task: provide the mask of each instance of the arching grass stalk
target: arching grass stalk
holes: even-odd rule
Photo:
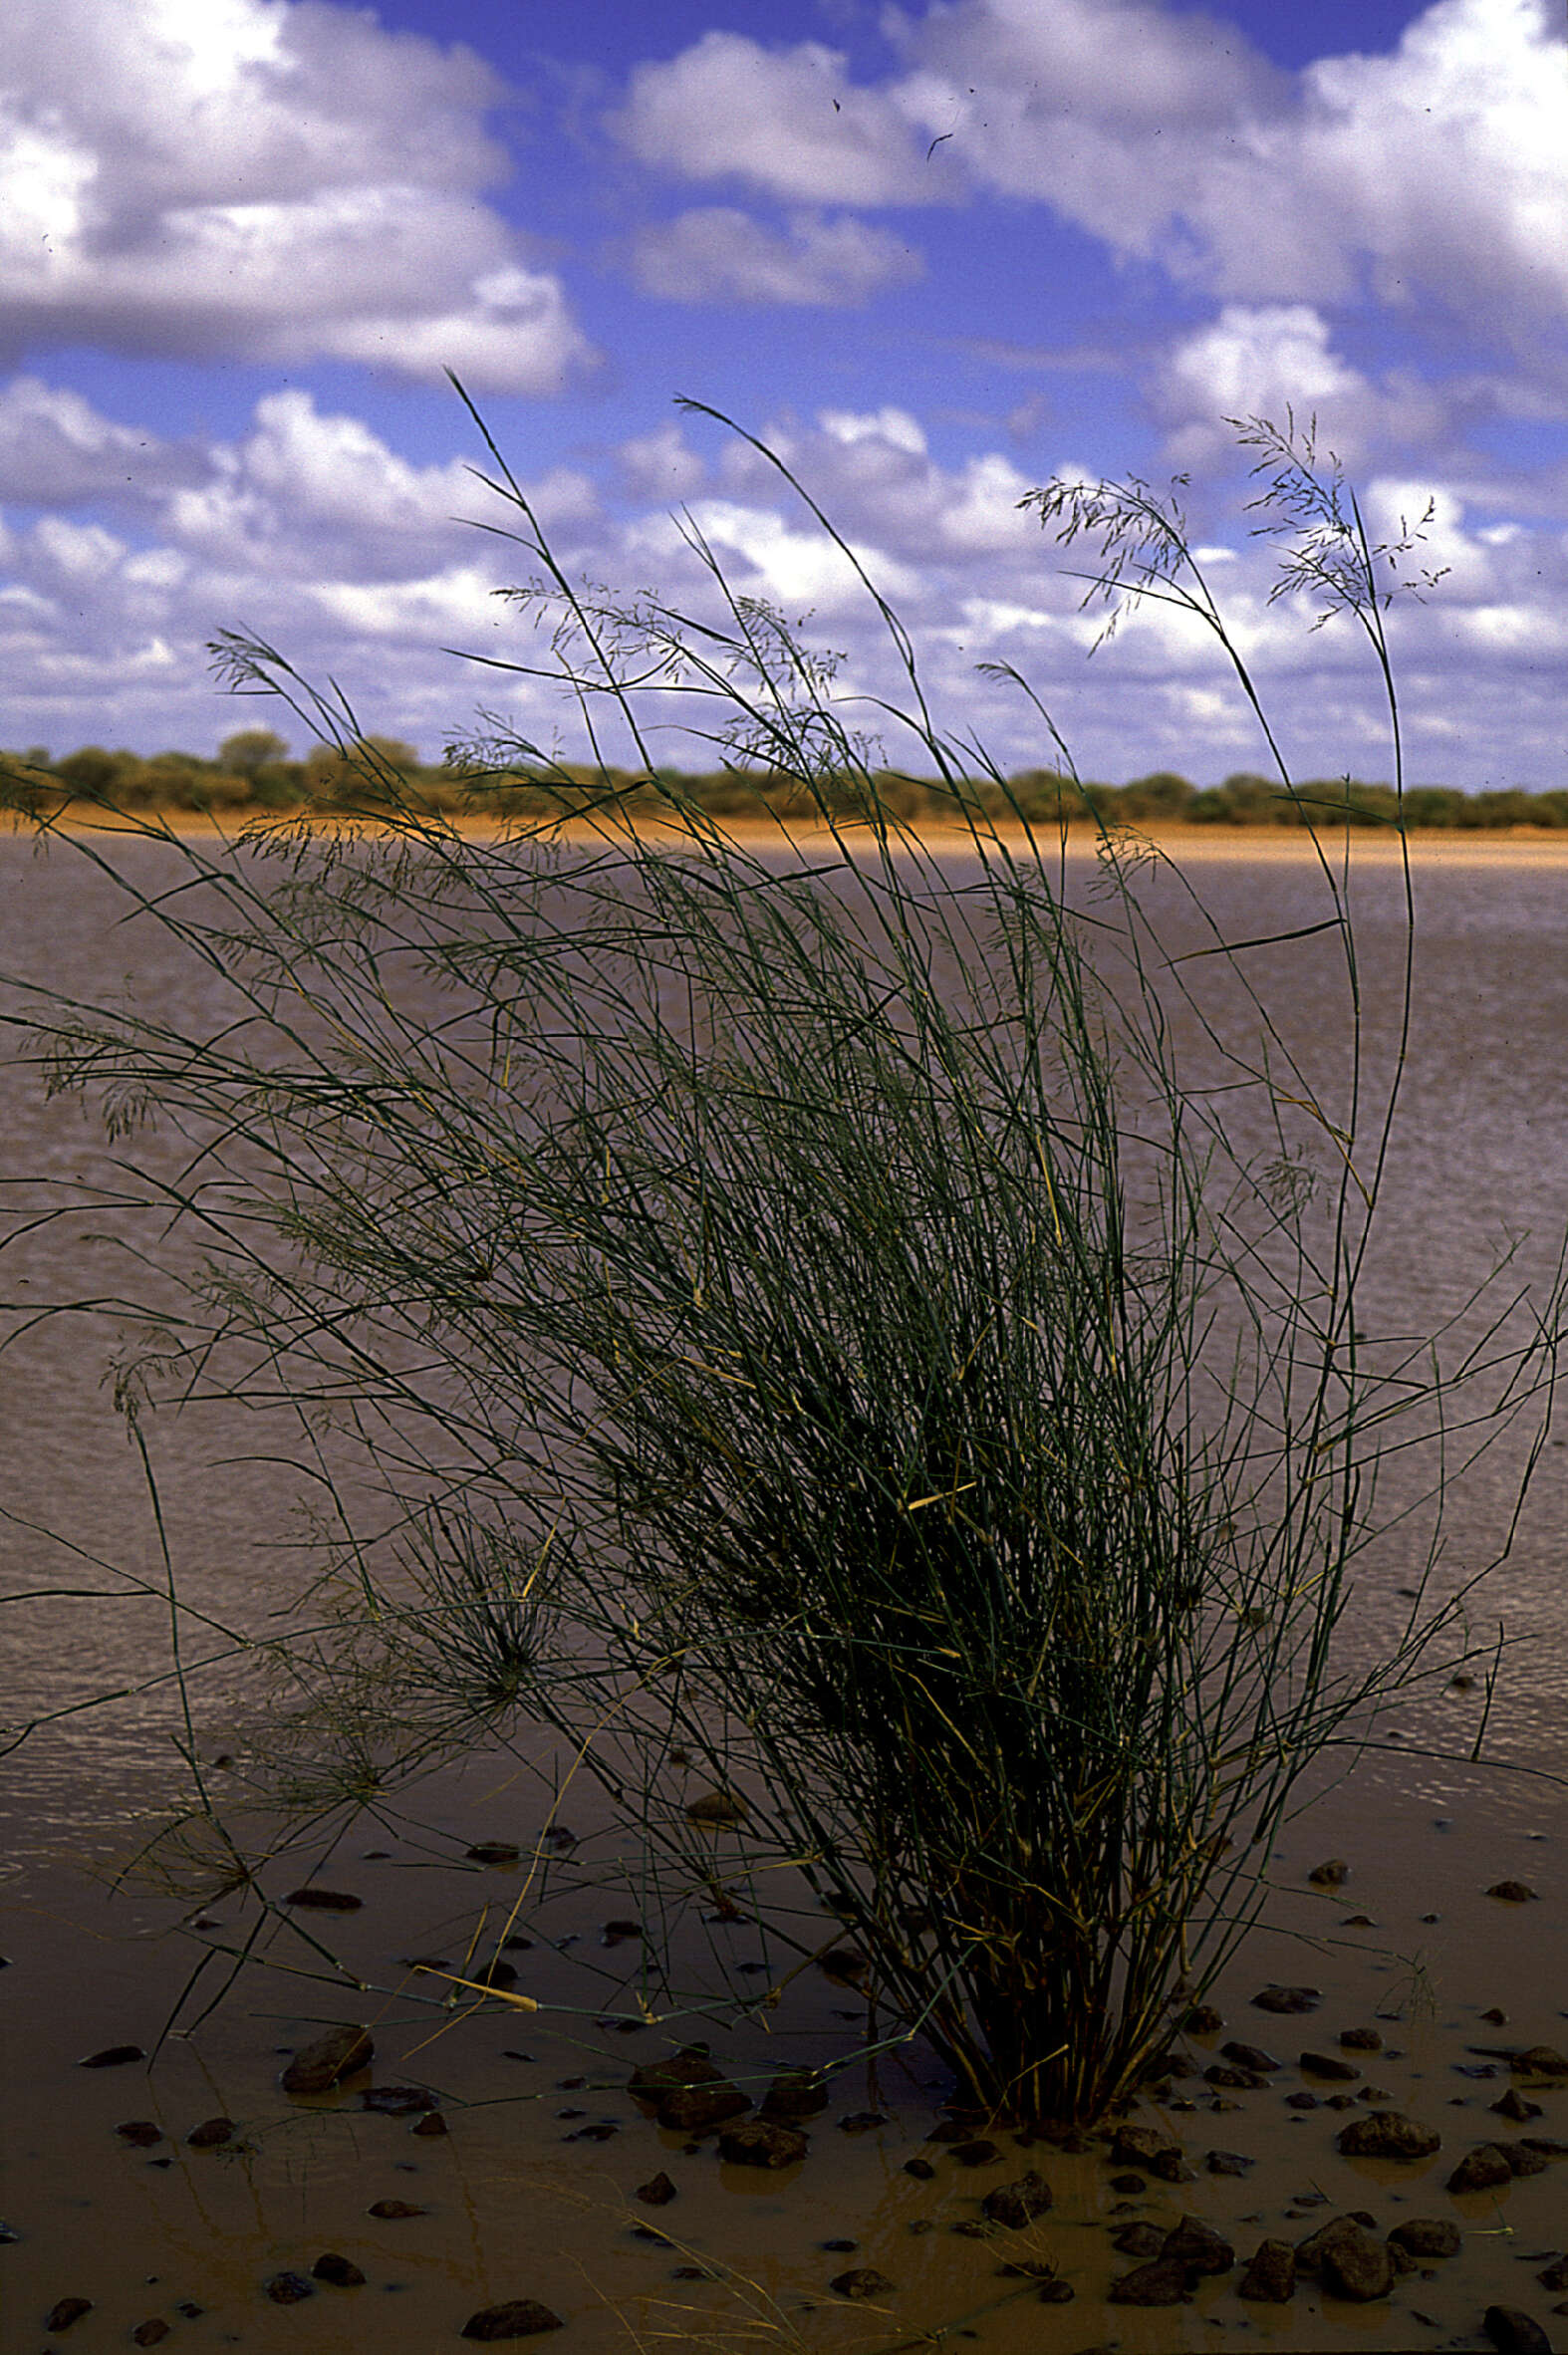
[[[543,1722],[600,1782],[667,1891],[727,1886],[802,1957],[824,1942],[787,1896],[803,1883],[847,1919],[882,2006],[937,2047],[968,2099],[1000,2113],[1082,2124],[1130,2096],[1259,1909],[1269,1845],[1309,1766],[1365,1736],[1381,1704],[1463,1646],[1461,1600],[1416,1606],[1389,1653],[1354,1666],[1335,1641],[1378,1517],[1379,1463],[1434,1431],[1470,1449],[1548,1403],[1563,1315],[1560,1284],[1529,1324],[1368,1348],[1358,1308],[1405,1041],[1371,1074],[1346,891],[1323,857],[1321,923],[1343,943],[1342,1032],[1307,1069],[1251,983],[1242,950],[1211,927],[1199,961],[1167,957],[1126,843],[1104,837],[1097,894],[1071,892],[1063,844],[1025,828],[999,771],[928,712],[911,640],[869,583],[909,691],[876,711],[951,808],[957,853],[901,824],[832,675],[778,616],[734,592],[694,528],[701,610],[585,594],[566,578],[494,444],[488,485],[538,577],[518,597],[550,631],[538,662],[492,665],[556,677],[600,755],[626,739],[656,786],[648,733],[667,705],[740,766],[791,779],[814,832],[732,830],[663,787],[661,826],[635,831],[612,788],[576,825],[478,839],[406,804],[394,773],[365,772],[378,829],[260,833],[247,857],[181,843],[187,891],[150,908],[205,962],[231,1017],[203,1033],[34,990],[56,1083],[146,1109],[190,1151],[146,1195],[173,1224],[161,1258],[185,1286],[180,1365],[159,1387],[291,1412],[381,1494],[377,1526],[339,1481],[345,1603],[299,1660],[361,1745],[374,1720],[387,1766]],[[1098,589],[1175,597],[1219,634],[1247,697],[1262,705],[1171,509],[1138,485],[1041,493],[1046,520],[1099,542]],[[1382,650],[1378,558],[1306,452],[1275,438],[1271,500]],[[236,687],[276,693],[349,746],[362,732],[263,644],[227,637],[217,654]],[[479,803],[487,769],[563,776],[536,744],[496,731],[465,757]],[[694,1822],[670,1759],[702,1759],[718,1797]],[[1216,1012],[1216,964],[1240,1014]]]

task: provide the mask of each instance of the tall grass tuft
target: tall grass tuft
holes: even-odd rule
[[[1338,954],[1343,1025],[1309,1069],[1249,980],[1247,956],[1210,924],[1184,962],[1165,949],[1145,846],[1102,832],[1090,882],[927,709],[912,642],[869,580],[908,691],[881,715],[949,809],[941,841],[911,829],[831,670],[776,614],[737,594],[694,532],[707,586],[698,612],[581,592],[560,568],[495,445],[487,481],[536,575],[519,600],[544,627],[530,649],[575,701],[606,782],[597,801],[560,766],[562,814],[483,835],[410,803],[345,708],[313,694],[273,648],[231,636],[216,651],[234,686],[272,691],[361,761],[370,828],[258,830],[243,857],[182,842],[186,890],[152,911],[207,962],[229,1012],[209,1033],[34,992],[55,1084],[141,1107],[190,1145],[182,1176],[159,1185],[183,1307],[158,1306],[156,1390],[264,1402],[340,1464],[342,1611],[298,1663],[389,1762],[449,1752],[522,1721],[560,1734],[672,1891],[721,1889],[803,1957],[847,1929],[882,2009],[936,2048],[968,2103],[1024,2120],[1085,2124],[1131,2097],[1264,1902],[1268,1851],[1309,1770],[1463,1644],[1462,1598],[1416,1603],[1388,1653],[1353,1667],[1338,1639],[1380,1517],[1379,1464],[1433,1435],[1474,1448],[1522,1415],[1540,1445],[1564,1320],[1560,1281],[1520,1335],[1500,1311],[1461,1340],[1368,1341],[1363,1305],[1410,1013],[1370,1039],[1343,877],[1320,857],[1321,932]],[[1399,723],[1384,622],[1392,563],[1312,447],[1260,429],[1262,521],[1289,527],[1286,572],[1365,630]],[[1190,552],[1179,512],[1137,483],[1041,492],[1042,520],[1092,551],[1091,595],[1172,598],[1217,635],[1267,732],[1260,698]],[[766,775],[753,829],[682,799],[652,756],[649,733],[667,703],[740,773]],[[552,775],[540,746],[497,728],[461,753],[477,807],[489,774]],[[650,820],[623,807],[626,743]],[[678,1760],[699,1761],[707,1802],[691,1810]],[[779,817],[782,777],[805,830]]]

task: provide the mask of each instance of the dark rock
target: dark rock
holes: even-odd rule
[[[1491,2006],[1481,2012],[1480,2016],[1483,2020],[1496,2025],[1507,2024],[1508,2014],[1498,2006]]]
[[[163,2130],[150,2120],[130,2120],[117,2125],[114,2130],[117,2137],[131,2148],[150,2148],[164,2139]]]
[[[984,2138],[973,2138],[962,2141],[951,2146],[947,2154],[955,2163],[966,2168],[976,2168],[1000,2162],[1003,2154],[994,2143]]]
[[[200,2318],[206,2310],[198,2303],[192,2300],[185,2300],[177,2303],[174,2309],[182,2318],[192,2320]]]
[[[338,2252],[328,2251],[320,2255],[312,2267],[312,2274],[317,2279],[339,2287],[364,2286],[367,2276],[354,2262]]]
[[[1222,2057],[1244,2069],[1264,2075],[1278,2072],[1283,2065],[1278,2059],[1256,2045],[1232,2039],[1220,2047]]]
[[[1246,2176],[1255,2164],[1253,2159],[1240,2154],[1210,2149],[1205,2156],[1205,2168],[1208,2173],[1215,2176],[1239,2178]]]
[[[1389,2296],[1395,2271],[1388,2244],[1360,2224],[1347,2221],[1340,2229],[1332,2229],[1321,2251],[1319,2269],[1325,2285],[1332,2293],[1356,2302],[1369,2302]]]
[[[601,1927],[600,1942],[602,1946],[612,1949],[631,1940],[641,1939],[643,1932],[641,1921],[629,1918],[618,1918],[607,1922]]]
[[[198,2150],[216,2148],[231,2141],[236,2131],[236,2123],[225,2117],[214,2117],[198,2124],[185,2136],[186,2146]]]
[[[804,2159],[809,2147],[808,2137],[798,2130],[758,2119],[726,2127],[718,2136],[718,2152],[721,2159],[730,2164],[772,2170],[784,2169]]]
[[[414,2086],[392,2085],[367,2089],[361,2092],[360,2107],[368,2112],[397,2116],[410,2116],[437,2109],[438,2097],[426,2088]]]
[[[1297,2259],[1295,2251],[1288,2242],[1274,2238],[1265,2238],[1250,2261],[1237,2292],[1241,2298],[1259,2302],[1288,2303],[1294,2295]]]
[[[1110,2188],[1122,2196],[1135,2196],[1144,2193],[1147,2189],[1146,2179],[1138,2173],[1123,2173],[1110,2179]]]
[[[1494,2103],[1490,2105],[1491,2111],[1514,2123],[1523,2123],[1534,2117],[1543,2115],[1542,2106],[1530,2101],[1512,2086]]]
[[[641,2203],[655,2208],[667,2205],[677,2197],[677,2188],[665,2172],[661,2171],[637,2189],[635,2196]]]
[[[137,2347],[150,2347],[158,2344],[170,2335],[170,2326],[163,2318],[154,2316],[146,2319],[134,2327],[131,2335],[131,2343]]]
[[[1115,2163],[1152,2169],[1156,2158],[1168,2155],[1180,2156],[1178,2147],[1161,2130],[1141,2125],[1122,2125],[1114,2132],[1110,2146],[1110,2157]]]
[[[1266,2083],[1266,2079],[1255,2071],[1229,2063],[1214,2063],[1203,2071],[1204,2081],[1216,2087],[1243,2090],[1257,2090]]]
[[[1145,2222],[1136,2222],[1123,2227],[1113,2238],[1113,2246],[1118,2252],[1142,2259],[1153,2259],[1162,2253],[1167,2235],[1162,2229]]]
[[[1222,2016],[1213,2005],[1202,2003],[1188,2009],[1181,2023],[1185,2032],[1193,2034],[1208,2034],[1217,2032],[1224,2024]]]
[[[1516,1879],[1503,1879],[1488,1888],[1486,1895],[1511,1904],[1524,1904],[1537,1899],[1538,1893],[1527,1885]]]
[[[1313,1868],[1307,1875],[1309,1883],[1320,1888],[1335,1889],[1342,1887],[1350,1876],[1350,1866],[1344,1859],[1331,1859]]]
[[[1555,2048],[1544,2045],[1537,2045],[1520,2052],[1511,2059],[1510,2066],[1515,2073],[1531,2076],[1568,2077],[1568,2057]]]
[[[685,1811],[688,1820],[696,1824],[717,1828],[735,1828],[747,1820],[747,1809],[744,1800],[729,1790],[716,1788],[700,1795],[687,1804]]]
[[[1557,2260],[1537,2274],[1536,2278],[1542,2286],[1555,2291],[1568,2289],[1568,2256]]]
[[[520,1848],[517,1844],[505,1841],[482,1841],[470,1845],[465,1852],[466,1859],[487,1866],[508,1866],[517,1864],[520,1860]]]
[[[1113,2282],[1109,2294],[1111,2303],[1147,2307],[1176,2305],[1188,2301],[1187,2271],[1179,2262],[1160,2259],[1138,2267]]]
[[[1432,2156],[1440,2148],[1440,2136],[1400,2113],[1380,2108],[1344,2127],[1336,2139],[1336,2149],[1345,2156],[1391,2159],[1412,2162]]]
[[[540,2334],[563,2327],[562,2318],[540,2302],[530,2299],[508,2301],[478,2310],[464,2323],[460,2336],[483,2342],[493,2342]]]
[[[1301,2089],[1287,2096],[1285,2106],[1298,2111],[1310,2111],[1320,2107],[1318,2097],[1305,2089]]]
[[[1468,2152],[1449,2175],[1445,2187],[1451,2194],[1465,2194],[1498,2188],[1511,2182],[1513,2173],[1506,2152],[1495,2144],[1481,2144]]]
[[[1395,2227],[1388,2237],[1414,2257],[1423,2260],[1448,2258],[1458,2253],[1462,2243],[1461,2232],[1455,2223],[1445,2219],[1409,2219]]]
[[[563,1824],[555,1824],[548,1827],[541,1833],[538,1844],[540,1849],[557,1854],[563,1854],[579,1845],[579,1836]]]
[[[311,2282],[299,2273],[285,2270],[271,2277],[263,2283],[263,2290],[268,2299],[277,2304],[290,2305],[302,2302],[315,2294]]]
[[[874,2267],[850,2268],[831,2279],[829,2286],[839,2295],[852,2300],[861,2300],[888,2294],[895,2290],[896,2284]]]
[[[367,2213],[380,2221],[404,2221],[424,2216],[430,2213],[426,2207],[407,2203],[396,2199],[388,2199],[372,2204]]]
[[[1342,2049],[1376,2053],[1383,2050],[1383,2040],[1379,2031],[1369,2026],[1354,2026],[1340,2032],[1338,2041]]]
[[[1161,2253],[1165,2261],[1178,2262],[1194,2275],[1218,2274],[1229,2270],[1235,2263],[1234,2249],[1224,2237],[1200,2219],[1187,2215],[1167,2234]]]
[[[771,2083],[759,2109],[758,2117],[770,2122],[787,2124],[819,2114],[828,2106],[830,2097],[828,2089],[812,2070],[802,2070],[781,2075]]]
[[[1525,2136],[1520,2138],[1520,2147],[1531,2150],[1549,2159],[1568,2157],[1568,2143],[1542,2136]]]
[[[1304,1985],[1284,1985],[1269,1983],[1251,1999],[1254,2006],[1270,2013],[1283,2015],[1307,2013],[1315,2009],[1322,1998],[1320,1988]]]
[[[306,1886],[287,1894],[282,1903],[303,1910],[319,1910],[346,1913],[363,1909],[363,1900],[356,1895],[313,1886]]]
[[[334,2028],[299,2050],[282,2073],[282,2090],[296,2095],[312,2095],[329,2092],[343,2079],[370,2063],[374,2055],[374,2043],[368,2027],[348,2023]]]
[[[43,2326],[46,2332],[53,2334],[64,2332],[93,2309],[94,2301],[79,2297],[65,2297],[56,2302],[46,2318]]]
[[[1045,2283],[1038,2292],[1038,2301],[1043,2304],[1064,2304],[1074,2300],[1076,2293],[1072,2285],[1064,2279],[1056,2278]]]
[[[1359,2067],[1331,2056],[1307,2050],[1300,2052],[1298,2065],[1304,2074],[1311,2074],[1327,2080],[1343,2083],[1352,2083],[1361,2077],[1363,2071]]]
[[[1517,2179],[1547,2172],[1548,2162],[1543,2155],[1515,2144],[1501,2146],[1509,2164],[1512,2175]]]
[[[657,2123],[671,2132],[704,2133],[752,2108],[750,2098],[726,2080],[702,2047],[686,2047],[674,2055],[639,2067],[628,2082],[634,2096],[654,2106]]]
[[[903,2172],[915,2180],[922,2181],[934,2180],[935,2170],[928,2161],[915,2157],[904,2163]]]
[[[838,2130],[854,2137],[874,2130],[889,2122],[886,2114],[874,2111],[865,2111],[846,2115],[837,2121]]]
[[[1160,2180],[1172,2184],[1183,2184],[1195,2180],[1194,2172],[1185,2163],[1177,2149],[1172,2149],[1158,2154],[1150,2163],[1150,2172]]]
[[[1052,2190],[1038,2172],[1031,2169],[1010,2184],[997,2187],[987,2194],[981,2204],[983,2217],[1010,2229],[1021,2229],[1050,2209],[1053,2202]]]
[[[468,1984],[495,1989],[506,1989],[517,1985],[518,1974],[515,1965],[496,1956],[474,1971]]]
[[[1297,2243],[1295,2252],[1299,2271],[1306,2273],[1316,2273],[1320,2270],[1325,2253],[1332,2242],[1347,2233],[1367,2229],[1363,2214],[1339,2215],[1329,2220]]]
[[[439,2138],[450,2133],[446,2120],[437,2109],[419,2116],[411,2129],[412,2134],[421,2138]]]
[[[140,2046],[132,2044],[120,2044],[101,2049],[82,2059],[78,2065],[84,2068],[99,2069],[126,2065],[145,2059],[145,2052]]]
[[[841,2237],[822,2241],[820,2244],[824,2251],[830,2253],[854,2253],[860,2245],[855,2239]]]
[[[856,1985],[864,1978],[870,1966],[867,1957],[853,1949],[841,1947],[830,1950],[817,1958],[818,1967],[832,1980],[849,1985]]]
[[[1544,2329],[1530,2316],[1520,2310],[1493,2304],[1484,2311],[1483,2328],[1500,2355],[1552,2355],[1551,2342]]]

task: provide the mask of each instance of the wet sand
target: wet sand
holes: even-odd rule
[[[1369,1779],[1331,1795],[1287,1837],[1273,1915],[1211,1994],[1224,2025],[1186,2041],[1187,2073],[1136,2118],[1180,2145],[1188,2181],[1116,2162],[1098,2135],[1076,2150],[994,2129],[995,2159],[966,2167],[936,2141],[947,2085],[918,2044],[857,2060],[887,2029],[852,1988],[809,1969],[769,2015],[671,2016],[635,2028],[640,1941],[603,1939],[634,1902],[593,1835],[516,1921],[510,1959],[535,2013],[476,1997],[445,2013],[407,1956],[462,1962],[476,1931],[493,1952],[527,1871],[465,1858],[476,1838],[532,1844],[541,1829],[537,1790],[486,1767],[423,1793],[417,1823],[363,1820],[313,1876],[299,1853],[265,1876],[275,1896],[308,1878],[363,1901],[359,1912],[287,1915],[342,1960],[341,1977],[286,1927],[204,2022],[163,2042],[153,2060],[83,2069],[83,2056],[121,2044],[153,2050],[195,1962],[240,1940],[250,1917],[232,1896],[178,1931],[169,1901],[102,1894],[58,1861],[9,1872],[0,1987],[5,2055],[4,2349],[123,2347],[142,2323],[165,2322],[172,2346],[429,2355],[485,2306],[532,2298],[563,2320],[562,2348],[748,2347],[859,2351],[945,2342],[1051,2355],[1115,2346],[1135,2355],[1244,2341],[1271,2350],[1484,2348],[1487,2306],[1521,2307],[1568,2347],[1568,2297],[1536,2279],[1568,2248],[1568,2159],[1487,2192],[1450,2194],[1446,2179],[1473,2145],[1568,2136],[1568,2084],[1511,2072],[1504,2048],[1568,2044],[1561,1798],[1545,1785],[1490,1779],[1448,1799]],[[836,2070],[804,2163],[774,2173],[723,2163],[714,2137],[663,2132],[626,2089],[631,2070],[697,2038],[753,2098],[785,2067]],[[1381,2237],[1414,2217],[1452,2222],[1460,2253],[1411,2270],[1386,2297],[1356,2304],[1304,2275],[1285,2306],[1240,2299],[1244,2266],[1264,2237],[1298,2242],[1334,2217],[1359,2210]],[[1141,2260],[1112,2243],[1136,2223],[1161,2231],[1198,2216],[1231,2243],[1238,2264],[1198,2282],[1189,2303],[1147,2309],[1109,2302],[1111,2284]],[[345,2020],[371,2028],[375,2061],[329,2095],[291,2098],[278,2081],[292,2051]],[[1438,2153],[1412,2164],[1341,2157],[1335,2138],[1354,2117],[1386,2105],[1441,2135]],[[768,1984],[756,1926],[693,1926],[683,1963],[694,1981],[703,1937],[725,1961],[711,1993]],[[1054,2205],[1022,2230],[986,2223],[983,2199],[1031,2168],[1046,2177]],[[1236,2038],[1281,2062],[1257,2087],[1216,2086],[1204,2077]],[[424,2113],[377,2114],[362,2097],[390,2085],[427,2089],[448,2133],[415,2134]],[[1322,1990],[1310,2013],[1270,2016],[1250,2000],[1270,1981]],[[342,2289],[311,2274],[324,2252],[348,2257],[366,2283]],[[1363,2072],[1342,2085],[1298,2065],[1306,2048]],[[61,2298],[93,2301],[65,2338],[42,2327]],[[1315,1891],[1306,1875],[1331,1855],[1351,1864],[1343,1888]],[[893,2286],[851,2299],[830,2284],[869,2267]],[[226,2145],[192,2149],[185,2138],[213,2117],[236,2122]],[[308,2299],[280,2306],[265,2286],[287,2272],[310,2284]],[[180,2017],[191,2024],[224,1968],[217,1953]],[[1491,2108],[1513,2086],[1541,2115],[1512,2122]],[[662,2170],[677,2197],[654,2209],[636,2194]],[[1506,1877],[1539,1893],[1513,1905],[1485,1892]],[[1373,2029],[1383,2051],[1342,2049],[1344,2030]],[[1055,2304],[1019,2266],[1049,2267]],[[388,2200],[418,2213],[376,2218]]]

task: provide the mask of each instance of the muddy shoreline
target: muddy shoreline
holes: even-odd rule
[[[1488,2348],[1487,2308],[1522,2309],[1556,2346],[1568,2346],[1568,2281],[1542,2283],[1568,2250],[1568,2160],[1537,2155],[1501,2181],[1447,2188],[1471,2151],[1568,2141],[1568,2081],[1507,2056],[1568,2043],[1560,1871],[1566,1811],[1549,1786],[1493,1785],[1452,1802],[1363,1779],[1332,1794],[1290,1834],[1271,1915],[1210,1995],[1219,2021],[1185,2038],[1182,2071],[1128,2118],[1134,2139],[1023,2137],[947,2111],[941,2072],[917,2044],[895,2046],[856,1986],[813,1968],[769,2011],[735,2022],[719,2006],[766,1952],[752,1922],[693,1926],[715,1955],[710,1998],[638,2025],[641,1949],[615,1865],[595,1844],[511,1923],[538,1828],[538,1794],[490,1777],[455,1777],[410,1819],[363,1821],[313,1878],[359,1907],[282,1909],[264,1954],[196,2026],[248,1919],[231,1897],[185,1923],[170,1901],[95,1890],[60,1860],[8,1874],[0,1993],[6,2060],[5,2349],[158,2344],[276,2349],[312,2347],[426,2355],[487,2309],[528,2300],[563,2324],[547,2341],[592,2355],[629,2345],[870,2350],[931,2341],[1060,2355],[1113,2346],[1135,2355],[1245,2340],[1284,2355],[1328,2348]],[[701,2044],[755,2112],[781,2075],[823,2070],[828,2103],[799,2121],[807,2155],[776,2169],[720,2156],[721,2126],[669,2128],[628,2086],[634,2070]],[[1285,2303],[1238,2294],[1261,2243],[1301,2244],[1333,2220],[1359,2213],[1373,2244],[1416,2223],[1452,2226],[1453,2256],[1406,2257],[1387,2294],[1348,2296],[1334,2270],[1300,2271]],[[1185,2218],[1219,2236],[1210,2271],[1184,2267],[1174,2304],[1124,2304],[1112,2286],[1149,2267]],[[285,2091],[290,2062],[335,2023],[366,2026],[375,2057],[325,2093]],[[1407,2160],[1343,2154],[1346,2125],[1387,2110],[1441,2138],[1437,2150]],[[467,1976],[494,1950],[536,2012],[478,1993],[441,2010],[444,1987],[414,1957]],[[1258,2007],[1269,1985],[1318,1989],[1300,2014]],[[175,1998],[206,1957],[179,2031],[161,2041]],[[312,2270],[327,2256],[366,2276],[348,2288]],[[518,1845],[520,1864],[475,1861],[467,1847]],[[1308,1877],[1332,1857],[1350,1868],[1338,1887]],[[675,2196],[658,2207],[638,2197],[662,2174]],[[1048,2186],[1051,2205],[1028,2217],[1031,2179]],[[116,2046],[154,2056],[82,2066]],[[61,2299],[92,2305],[60,2329]],[[1227,2044],[1280,2064],[1237,2062]],[[1488,1896],[1510,1880],[1533,1896]]]

